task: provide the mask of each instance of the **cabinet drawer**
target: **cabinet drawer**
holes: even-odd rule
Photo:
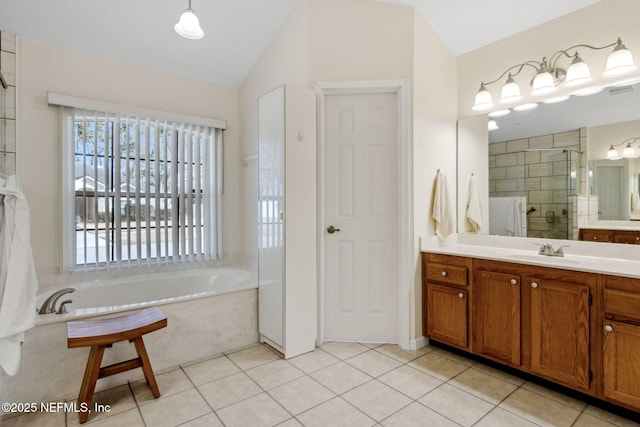
[[[467,267],[446,265],[437,263],[427,263],[427,278],[429,281],[433,281],[463,286],[467,285]]]
[[[617,243],[636,244],[640,244],[640,232],[632,231],[621,231],[615,230],[617,231],[613,231],[613,242]]]
[[[640,321],[640,294],[623,291],[612,289],[604,289],[604,307],[605,313],[624,316],[639,319]]]
[[[581,240],[587,241],[606,242],[611,242],[611,231],[607,230],[582,229],[580,232]]]

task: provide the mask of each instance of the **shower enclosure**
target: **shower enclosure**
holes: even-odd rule
[[[490,156],[490,181],[489,185],[490,207],[489,215],[492,220],[507,224],[507,235],[559,239],[576,239],[578,230],[576,196],[582,191],[584,170],[581,152],[562,148],[530,149]]]

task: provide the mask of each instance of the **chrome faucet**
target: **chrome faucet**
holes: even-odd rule
[[[44,302],[37,313],[42,314],[56,313],[56,309],[55,307],[58,300],[64,295],[70,293],[75,292],[76,288],[64,288],[54,293],[47,298]],[[61,311],[57,314],[63,313],[65,311]],[[61,306],[60,311],[63,307]],[[67,301],[64,302],[67,303]]]
[[[551,244],[547,243],[533,243],[540,246],[538,253],[540,255],[560,257],[564,257],[564,255],[563,248],[568,247],[570,247],[570,245],[564,245],[560,246],[557,250],[554,249]]]

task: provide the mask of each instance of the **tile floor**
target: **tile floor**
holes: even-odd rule
[[[156,375],[163,396],[154,400],[144,381],[135,382],[96,394],[96,402],[111,406],[111,411],[91,415],[86,425],[127,427],[192,426],[214,427],[307,426],[337,427],[379,426],[400,427],[423,426],[477,426],[481,427],[518,426],[640,426],[630,420],[452,353],[430,346],[411,353],[393,345],[372,345],[353,343],[328,343],[312,352],[286,361],[266,346],[258,345]],[[60,412],[28,414],[6,419],[1,423],[3,427],[26,426],[78,426],[77,414]]]

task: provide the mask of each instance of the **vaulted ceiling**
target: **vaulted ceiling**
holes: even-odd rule
[[[111,0],[107,1],[77,0],[0,0],[0,30],[14,33],[23,38],[91,55],[124,62],[230,87],[236,87],[241,84],[248,72],[296,4],[296,0],[192,0],[192,7],[199,19],[206,36],[200,40],[187,40],[177,35],[172,28],[188,4],[188,0]],[[597,2],[592,0],[371,0],[412,6],[416,8],[454,54],[459,55],[552,19]]]

